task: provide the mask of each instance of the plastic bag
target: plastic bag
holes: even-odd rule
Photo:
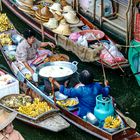
[[[88,43],[86,39],[86,37],[82,36],[81,35],[78,39],[77,44],[83,46],[88,47]]]
[[[126,60],[125,59],[121,52],[119,52],[115,45],[111,43],[112,44],[104,43],[103,43],[105,48],[101,51],[100,58],[111,64],[118,62],[122,62]]]

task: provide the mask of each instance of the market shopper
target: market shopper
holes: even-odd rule
[[[55,48],[55,45],[53,43],[49,42],[42,42],[37,40],[36,37],[36,33],[32,30],[26,29],[23,33],[23,35],[25,39],[22,40],[18,45],[16,51],[16,60],[19,61],[23,62],[25,66],[33,75],[34,71],[31,67],[30,65],[37,57],[45,54],[48,55],[52,55],[52,52],[49,50],[44,49],[42,50],[37,50],[41,47],[51,46],[49,47],[54,48]]]
[[[77,97],[79,101],[79,106],[78,117],[79,115],[82,119],[88,112],[93,112],[96,104],[96,96],[100,94],[103,94],[104,97],[108,96],[110,87],[108,85],[108,81],[105,81],[105,87],[102,87],[98,82],[94,82],[94,78],[92,74],[88,71],[87,70],[83,70],[80,74],[79,81],[80,79],[80,86],[72,88],[67,88],[63,85],[60,85],[57,81],[50,77],[49,80],[52,84],[53,82],[57,89],[58,87],[60,92],[70,97]]]
[[[16,130],[14,130],[14,128],[12,124],[12,122],[15,118],[17,114],[17,113],[14,112],[10,113],[3,109],[0,109],[0,140],[24,140],[24,139],[20,133]]]

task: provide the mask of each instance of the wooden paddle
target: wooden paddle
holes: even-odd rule
[[[130,118],[123,115],[120,111],[116,110],[117,114],[121,116],[130,127],[134,129],[136,128],[136,122],[135,122],[131,119]]]
[[[52,92],[54,103],[56,103],[56,99],[54,89],[54,81],[52,80],[51,84]]]

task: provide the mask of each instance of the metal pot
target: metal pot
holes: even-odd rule
[[[74,61],[71,63],[72,62],[61,61],[58,61],[54,62],[49,62],[39,65],[36,70],[36,73],[39,74],[39,72],[41,69],[42,68],[49,66],[55,66],[66,67],[72,70],[72,74],[61,77],[52,77],[54,78],[58,81],[62,81],[66,80],[72,76],[77,70],[77,66],[78,62]],[[48,79],[50,77],[45,77],[41,75],[39,75],[40,77],[44,79]]]

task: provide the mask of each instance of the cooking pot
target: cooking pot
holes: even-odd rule
[[[58,81],[62,81],[66,80],[72,76],[77,70],[77,66],[78,62],[75,61],[71,62],[61,61],[57,61],[55,62],[50,62],[44,63],[38,66],[36,70],[36,72],[40,77],[44,79],[48,79],[50,77],[40,75],[40,73],[39,73],[42,68],[46,67],[46,68],[50,66],[52,66],[63,67],[61,68],[65,67],[71,70],[73,72],[70,74],[59,77],[53,77],[54,79]]]

